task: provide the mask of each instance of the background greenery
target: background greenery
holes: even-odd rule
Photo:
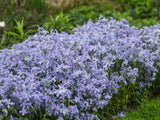
[[[23,0],[20,2],[16,2],[12,0],[0,0],[0,21],[5,21],[6,26],[4,28],[0,28],[0,49],[6,48],[10,48],[14,44],[22,42],[30,36],[34,34],[37,29],[37,25],[44,27],[48,31],[57,29],[60,32],[64,31],[70,34],[74,32],[71,30],[78,26],[82,26],[84,24],[91,18],[95,23],[98,19],[100,15],[102,15],[107,18],[112,17],[115,19],[119,20],[123,18],[127,19],[130,23],[131,26],[135,26],[139,28],[146,26],[150,26],[156,24],[160,22],[157,17],[157,0],[109,0],[101,4],[94,4],[90,5],[89,3],[82,6],[76,5],[76,8],[68,8],[62,11],[58,11],[53,7],[47,4],[46,4],[44,0],[28,0],[27,2]],[[142,105],[137,111],[127,115],[126,119],[133,119],[134,116],[141,116],[135,119],[149,119],[153,117],[157,118],[156,113],[150,114],[149,112],[156,110],[160,112],[159,99],[149,102],[145,102],[160,95],[159,91],[160,89],[160,73],[158,73],[157,78],[152,87],[139,90],[139,93],[135,92],[137,88],[136,84],[130,84],[126,86],[121,87],[118,93],[119,94],[115,94],[107,106],[103,110],[99,109],[96,114],[103,120],[110,119],[118,113],[122,111],[127,112],[127,113],[137,109],[137,106]],[[21,115],[16,115],[22,119],[41,119],[46,120],[50,118],[43,113],[44,112],[43,107],[39,112],[37,116],[33,115],[27,116],[22,117]],[[148,116],[144,117],[146,113]],[[8,117],[4,119],[9,119]]]

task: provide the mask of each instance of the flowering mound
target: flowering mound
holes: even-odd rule
[[[46,113],[51,116],[53,116],[57,119],[67,119],[86,120],[95,118],[99,118],[91,113],[107,105],[113,94],[117,92],[120,86],[129,82],[135,83],[137,80],[139,86],[143,87],[151,84],[148,82],[155,80],[155,76],[158,68],[160,42],[159,37],[160,34],[159,25],[153,26],[150,28],[145,27],[139,30],[133,27],[130,27],[127,21],[122,19],[120,23],[113,19],[110,20],[102,18],[95,23],[91,21],[81,27],[74,29],[74,34],[69,35],[66,33],[62,33],[52,32],[48,33],[43,29],[39,27],[39,32],[32,37],[29,38],[22,43],[14,45],[11,49],[4,49],[0,51],[0,111],[14,109],[13,113],[20,113],[23,115],[35,112],[39,109],[44,108]]]

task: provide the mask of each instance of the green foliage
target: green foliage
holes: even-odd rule
[[[121,12],[118,11],[113,9],[109,8],[109,6],[105,5],[101,5],[101,7],[95,5],[93,6],[85,6],[79,7],[69,11],[67,14],[72,20],[72,23],[75,27],[80,26],[87,22],[90,19],[92,19],[94,23],[97,20],[101,14],[102,15],[105,17],[113,17],[114,19],[121,20],[123,18],[127,19],[129,22],[131,26],[135,26],[139,28],[143,27],[144,26],[150,26],[155,24],[160,23],[160,22],[158,19],[157,21],[156,7],[154,7],[150,5],[151,8],[154,9],[151,14],[148,11],[150,11],[150,9],[148,8],[144,8],[148,10],[147,11],[147,12],[142,11],[142,12],[139,11],[141,10],[138,10],[140,7],[137,8],[137,12],[140,12],[140,13],[135,13],[135,11],[133,8],[128,8],[128,9]],[[140,2],[136,3],[137,4],[141,4]],[[145,7],[144,5],[143,7]],[[134,13],[132,13],[133,11]],[[145,17],[142,17],[143,16]]]
[[[22,41],[23,41],[27,38],[28,34],[34,33],[38,30],[32,30],[34,29],[29,30],[26,32],[24,32],[23,27],[23,20],[20,22],[16,21],[17,26],[14,26],[14,27],[17,31],[19,33],[12,32],[8,32],[6,33],[12,36],[17,37]]]
[[[59,31],[60,32],[65,31],[69,33],[72,33],[72,29],[74,28],[70,21],[72,20],[68,17],[69,16],[62,14],[64,13],[62,13],[58,14],[54,19],[51,15],[50,18],[50,22],[45,22],[47,23],[43,24],[43,27],[48,31],[53,30],[51,29],[55,30],[55,29]]]
[[[0,15],[1,13],[0,21],[5,21],[6,25],[6,26],[5,30],[7,31],[12,30],[12,28],[15,24],[15,20],[18,21],[20,21],[23,17],[25,21],[26,21],[24,25],[25,29],[34,25],[42,25],[46,19],[49,14],[49,8],[47,6],[44,8],[40,8],[41,5],[47,5],[42,2],[43,1],[45,0],[31,0],[27,1],[25,5],[24,6],[16,4],[17,3],[12,0],[7,1],[1,0],[0,1],[1,4],[0,5]],[[35,4],[35,7],[29,9],[28,7],[34,6],[31,4]],[[52,8],[51,10],[53,10]]]
[[[21,21],[22,17],[24,21],[25,21],[23,25],[23,32],[29,35],[30,31],[31,33],[30,29],[37,29],[37,25],[41,26],[42,25],[49,19],[49,15],[52,15],[54,11],[54,8],[50,8],[48,5],[43,3],[44,0],[30,0],[26,2],[23,2],[26,4],[19,4],[15,1],[14,0],[10,0],[4,1],[5,0],[0,0],[0,12],[1,18],[0,16],[0,21],[5,21],[6,26],[2,29],[1,27],[0,30],[0,49],[6,48],[10,48],[12,45],[22,41],[22,36],[20,34],[14,26],[17,26],[17,23],[14,21]],[[10,31],[15,33],[12,34],[16,33],[20,36],[14,37],[11,35],[9,35],[6,33]],[[33,7],[32,9],[30,6],[30,5]],[[34,6],[35,4],[35,8]],[[19,37],[21,36],[21,38]],[[26,33],[27,32],[29,33]]]
[[[94,6],[86,7],[88,6],[81,6],[83,7],[72,9],[74,10],[69,11],[68,15],[71,19],[72,17],[72,23],[74,26],[78,26],[82,25],[88,21],[89,19],[93,19],[91,20],[96,21],[96,18],[97,20],[100,14],[98,13],[97,12],[96,7]]]
[[[158,98],[159,99],[148,101],[146,101],[141,104],[140,107],[138,107],[137,111],[133,111],[133,112],[127,114],[125,118],[120,118],[117,120],[159,120],[160,116],[160,99]]]
[[[29,0],[27,3],[27,8],[30,9],[37,9],[43,11],[48,12],[49,6],[49,5],[45,3],[45,0]]]
[[[127,12],[123,13],[118,12],[114,11],[112,13],[112,17],[118,20],[121,20],[123,18],[129,21],[130,25],[130,26],[134,26],[140,28],[142,28],[144,26],[149,26],[154,25],[160,23],[160,20],[157,19],[157,17],[153,18],[151,18],[139,19],[141,18],[135,19],[128,14]]]
[[[152,86],[148,89],[151,91],[152,95],[153,96],[157,96],[158,95],[159,97],[160,93],[159,90],[160,92],[160,72],[157,72],[156,76],[156,80],[152,82]],[[160,67],[159,70],[157,71],[160,71]]]
[[[119,90],[118,93],[114,94],[112,98],[108,104],[104,109],[99,109],[97,113],[96,113],[101,120],[110,119],[113,115],[117,115],[117,113],[120,113],[122,111],[126,112],[131,110],[129,109],[134,109],[142,103],[150,98],[150,94],[149,90],[145,88],[145,89],[142,90],[138,89],[137,85],[132,83],[130,83],[126,86],[127,85],[123,85]]]
[[[131,16],[135,19],[142,19],[156,16],[157,14],[157,0],[128,0],[130,1],[126,0],[115,0],[121,3],[123,7],[123,11],[126,12],[126,10],[129,14]]]

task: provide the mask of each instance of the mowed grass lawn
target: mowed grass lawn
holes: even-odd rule
[[[160,98],[156,98],[158,99],[155,99],[141,103],[141,104],[137,109],[137,110],[130,113],[127,113],[126,117],[124,118],[120,118],[117,120],[160,120]]]

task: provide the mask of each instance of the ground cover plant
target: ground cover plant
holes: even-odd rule
[[[80,27],[74,29],[74,34],[70,34],[63,32],[59,33],[54,31],[48,32],[42,28],[40,28],[38,33],[21,43],[13,45],[11,49],[4,49],[0,51],[0,107],[0,111],[4,118],[5,119],[13,118],[40,119],[46,118],[53,119],[79,119],[83,120],[97,118],[95,119],[100,119],[98,112],[106,106],[110,101],[113,95],[118,92],[119,88],[124,85],[135,84],[137,94],[146,87],[151,86],[151,82],[156,79],[156,73],[158,72],[159,64],[159,45],[160,25],[138,29],[134,27],[130,27],[128,21],[123,19],[119,22],[113,19],[106,19],[102,17],[94,24],[91,20],[86,24]],[[44,116],[40,115],[43,113]]]
[[[74,18],[72,22],[73,22],[73,25],[82,25],[88,21],[89,19],[93,19],[91,20],[95,21],[98,19],[99,15],[102,15],[106,17],[112,17],[117,20],[121,20],[123,18],[127,19],[130,23],[131,26],[135,26],[139,28],[143,27],[144,26],[150,26],[155,24],[160,23],[160,22],[157,17],[157,2],[154,0],[146,0],[141,1],[137,0],[129,1],[125,0],[123,1],[115,0],[118,1],[114,3],[115,8],[111,7],[110,8],[110,4],[97,5],[87,6],[78,7],[69,11],[67,14],[70,18]]]

